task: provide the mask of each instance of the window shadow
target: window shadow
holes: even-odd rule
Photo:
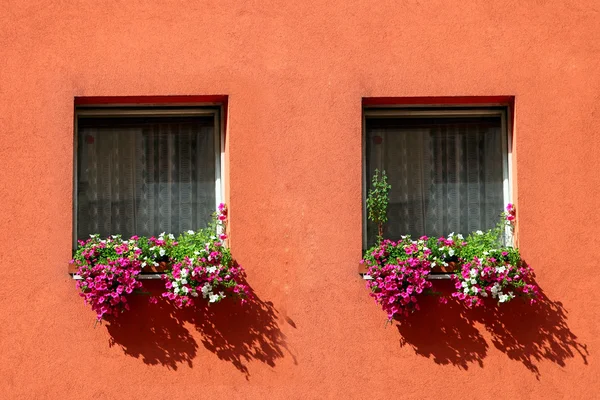
[[[297,364],[297,360],[287,344],[285,335],[281,332],[280,325],[281,317],[272,302],[262,300],[253,292],[251,297],[245,304],[225,301],[215,305],[207,305],[199,306],[194,313],[187,313],[187,321],[192,323],[202,336],[201,341],[205,348],[216,354],[221,359],[231,363],[249,379],[250,375],[248,364],[253,361],[257,361],[275,367],[277,361],[287,355],[292,357],[294,364]]]
[[[216,354],[219,359],[229,362],[249,379],[250,375],[248,364],[253,360],[275,367],[277,361],[287,355],[292,357],[294,364],[297,364],[296,357],[290,350],[285,337],[280,328],[280,321],[284,321],[272,303],[261,299],[253,292],[252,297],[244,304],[226,299],[221,303],[210,305],[204,303],[185,309],[179,309],[160,298],[156,304],[149,304],[147,295],[129,296],[131,309],[115,320],[106,323],[107,330],[110,335],[109,345],[120,347],[126,355],[137,358],[150,365],[161,365],[176,371],[180,364],[185,363],[191,368],[199,346],[198,339],[206,349]],[[144,289],[159,298],[164,284],[160,281],[144,282]],[[295,324],[288,322],[292,327],[296,328]]]
[[[527,302],[522,302],[516,299],[506,305],[486,307],[486,310],[476,310],[475,318],[485,325],[485,329],[492,335],[492,342],[495,347],[506,354],[509,358],[520,362],[538,378],[542,376],[537,364],[548,361],[564,367],[567,360],[580,356],[584,365],[588,365],[589,352],[586,344],[582,343],[570,329],[567,322],[567,312],[561,302],[552,300],[540,289],[540,298],[536,304],[531,305]]]
[[[567,312],[562,303],[551,299],[540,288],[540,297],[537,303],[530,305],[528,301],[518,298],[507,304],[499,305],[492,299],[486,299],[485,306],[469,310],[463,305],[451,300],[446,304],[439,304],[436,298],[427,296],[421,302],[421,310],[397,322],[396,326],[401,336],[401,346],[409,346],[418,354],[443,365],[453,365],[467,370],[470,364],[477,363],[481,368],[489,345],[477,327],[485,329],[491,336],[491,344],[511,359],[520,362],[540,380],[541,374],[538,364],[545,362],[551,362],[563,367],[569,359],[580,358],[584,365],[588,365],[589,350],[568,327]],[[450,282],[438,282],[434,287],[441,288],[445,297],[451,293]]]
[[[488,344],[474,325],[474,321],[469,319],[463,306],[451,301],[446,304],[440,304],[437,298],[428,296],[419,301],[422,309],[398,322],[396,326],[401,336],[400,346],[408,346],[414,350],[415,354],[432,359],[435,363],[443,365],[453,365],[466,371],[473,362],[483,368],[483,360],[487,354]]]
[[[184,325],[179,310],[163,301],[159,300],[157,304],[149,304],[147,296],[129,296],[131,309],[118,318],[107,323],[107,330],[110,335],[109,346],[119,346],[125,354],[142,360],[145,364],[154,365],[161,365],[176,371],[179,364],[185,363],[192,368],[198,345],[192,335]],[[153,282],[152,286],[156,286],[160,282]]]

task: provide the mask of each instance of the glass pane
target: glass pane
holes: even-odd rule
[[[484,230],[494,227],[503,208],[503,157],[501,123],[500,117],[440,118],[367,118],[367,168],[369,184],[375,169],[386,170],[391,188],[385,237],[397,241],[401,235],[409,234],[414,237],[427,236],[445,236],[452,232],[466,234],[476,230]],[[376,228],[368,222],[367,237],[369,246],[375,242]]]
[[[95,232],[103,236],[118,234],[128,237],[134,235],[155,236],[163,232],[178,234],[189,229],[196,230],[203,227],[208,223],[215,208],[215,137],[213,117],[182,118],[104,118],[80,119],[78,135],[77,230],[77,239],[84,239]]]

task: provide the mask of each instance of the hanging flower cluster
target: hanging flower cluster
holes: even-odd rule
[[[506,228],[511,229],[516,219],[514,206],[509,203],[500,223],[496,228],[483,232],[478,230],[465,237],[459,234],[452,233],[446,238],[430,238],[424,235],[417,240],[412,240],[410,236],[404,236],[397,243],[386,239],[368,251],[361,262],[367,265],[368,273],[365,277],[372,296],[388,315],[390,320],[398,315],[406,316],[411,312],[419,309],[417,297],[433,286],[427,278],[433,268],[446,267],[451,263],[459,266],[458,271],[452,275],[456,290],[451,296],[471,307],[483,304],[483,298],[490,297],[501,303],[507,302],[518,296],[524,296],[534,303],[539,293],[539,289],[533,282],[533,270],[522,261],[518,249],[506,245]]]
[[[410,238],[406,237],[403,241],[396,242],[385,240],[364,259],[368,267],[367,286],[371,291],[371,295],[387,314],[389,320],[393,319],[397,314],[407,316],[410,311],[419,310],[418,296],[433,285],[427,278],[431,268],[431,262],[427,259],[430,251],[425,245],[424,237],[415,242],[411,242]]]
[[[518,296],[527,297],[533,304],[539,294],[539,288],[533,283],[534,277],[533,270],[522,261],[518,249],[508,246],[500,246],[497,238],[501,236],[505,227],[512,229],[516,219],[515,207],[509,203],[503,216],[505,223],[499,224],[495,231],[490,231],[487,235],[480,231],[471,235],[467,240],[474,244],[475,251],[468,249],[461,252],[461,270],[452,276],[456,290],[452,296],[465,303],[469,307],[483,305],[483,298],[491,297],[501,303],[506,303]]]
[[[118,234],[102,240],[98,235],[91,235],[87,241],[78,241],[79,245],[72,262],[77,268],[77,274],[82,278],[77,283],[80,294],[96,313],[99,320],[118,315],[129,308],[127,296],[143,286],[138,277],[143,269],[157,266],[161,263],[167,263],[169,267],[164,276],[166,290],[162,297],[174,302],[179,307],[193,304],[193,298],[201,298],[210,303],[215,303],[227,297],[238,298],[243,302],[251,295],[245,281],[245,271],[236,264],[224,242],[227,238],[226,232],[227,208],[221,203],[209,227],[196,232],[188,231],[176,237],[171,234],[163,233],[157,237],[150,238],[134,236],[125,241]],[[150,302],[155,302],[156,298],[150,298]]]
[[[78,268],[78,274],[82,277],[77,283],[80,294],[96,313],[98,320],[102,320],[105,316],[116,315],[129,308],[126,296],[142,286],[138,278],[142,268],[139,258],[142,252],[133,238],[129,240],[122,240],[119,235],[112,236],[106,239],[102,239],[97,235],[93,235],[86,241],[79,241],[79,248],[75,257],[72,261]]]
[[[227,209],[222,203],[219,208],[212,228],[207,230],[198,232],[189,231],[180,236],[180,242],[184,246],[188,243],[203,243],[203,246],[193,251],[191,255],[185,255],[182,261],[174,263],[171,270],[163,276],[166,290],[162,296],[172,301],[179,307],[189,306],[194,303],[194,299],[201,298],[206,300],[210,303],[216,303],[227,297],[233,297],[240,298],[243,304],[250,294],[248,287],[244,284],[245,278],[244,270],[233,261],[230,251],[222,242],[227,238],[226,233]]]

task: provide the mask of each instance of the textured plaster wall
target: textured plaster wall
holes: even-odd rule
[[[44,1],[2,0],[0,12],[0,399],[142,398],[476,398],[597,398],[599,383],[598,227],[600,222],[600,3],[591,0],[543,1],[392,1],[388,0],[300,1]],[[260,300],[245,311],[233,306],[210,309],[218,316],[208,320],[206,311],[176,312],[166,307],[139,305],[122,324],[97,326],[65,271],[71,254],[74,96],[213,95],[228,95],[227,160],[233,250]],[[384,326],[385,316],[372,301],[356,272],[361,253],[361,97],[490,96],[515,96],[515,166],[521,251],[536,270],[547,299],[536,312],[514,305],[498,310],[470,312],[425,303],[425,310],[400,327]]]

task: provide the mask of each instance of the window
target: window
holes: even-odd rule
[[[466,234],[478,230],[484,230],[494,227],[506,203],[510,202],[509,183],[509,146],[505,108],[463,108],[445,109],[432,107],[404,109],[365,109],[364,118],[365,142],[365,192],[367,192],[375,169],[385,170],[391,187],[385,237],[398,241],[401,235],[409,234],[413,237],[428,236],[441,237],[453,232]],[[375,243],[376,227],[369,223],[365,223],[365,247]]]
[[[74,247],[77,239],[84,239],[95,232],[103,236],[120,234],[127,238],[133,235],[155,236],[165,231],[175,234],[204,227],[209,221],[221,198],[222,189],[221,174],[222,157],[220,109],[192,107],[181,108],[165,107],[146,108],[132,107],[81,107],[76,109],[76,147],[74,219]]]

